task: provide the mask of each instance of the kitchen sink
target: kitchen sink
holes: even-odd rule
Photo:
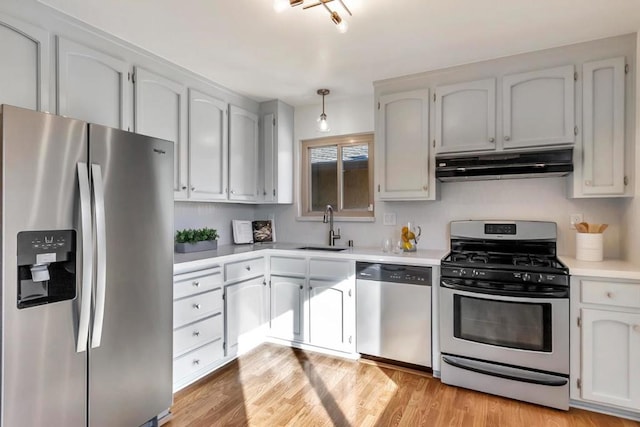
[[[295,249],[306,250],[325,251],[336,252],[343,251],[347,249],[347,248],[336,247],[318,246],[303,246]]]

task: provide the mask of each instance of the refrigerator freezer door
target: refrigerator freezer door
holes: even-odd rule
[[[76,353],[76,341],[79,311],[81,266],[81,230],[78,224],[79,207],[77,163],[87,161],[87,125],[82,122],[4,105],[2,109],[2,209],[2,342],[0,359],[2,364],[2,426],[86,426],[86,352]],[[18,231],[67,230],[76,229],[76,279],[77,297],[73,299],[21,309],[17,309],[17,273],[16,260]]]
[[[99,253],[96,259],[100,262],[105,262],[107,266],[96,265],[96,272],[106,267],[103,321],[99,346],[89,349],[89,426],[138,426],[168,408],[172,402],[172,285],[173,251],[173,143],[100,126],[90,125],[89,132],[91,164],[99,165],[104,189],[106,252],[102,261]],[[96,181],[94,176],[94,199]]]

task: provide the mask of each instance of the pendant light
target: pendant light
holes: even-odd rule
[[[330,93],[330,89],[318,89],[317,94],[322,96],[322,112],[320,116],[317,121],[318,123],[318,131],[323,132],[329,132],[330,128],[327,120],[327,116],[325,113],[325,104],[324,100],[325,96]]]

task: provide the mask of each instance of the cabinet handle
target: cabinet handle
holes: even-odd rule
[[[495,138],[494,137],[490,137],[489,140],[490,143],[494,143],[495,142]]]
[[[510,136],[504,136],[504,140],[506,141],[510,141]]]
[[[428,186],[427,185],[423,185],[422,189],[424,190],[422,191],[427,191],[428,190]]]
[[[198,281],[194,281],[192,284],[193,286],[197,288],[198,286],[199,288],[200,284]]]
[[[191,189],[191,191],[195,191],[196,189],[196,188],[192,186]]]
[[[353,290],[349,289],[348,294],[349,297],[353,296],[352,295],[352,291]]]
[[[349,339],[349,344],[353,343],[352,342],[352,336],[350,336]]]
[[[195,359],[194,361],[193,359],[193,365],[197,365],[196,366],[200,364],[200,360],[199,359]]]
[[[299,288],[301,291],[303,289],[303,285],[300,285]]]
[[[182,190],[186,190],[187,188],[188,187],[183,185],[181,188]]]
[[[234,190],[230,190],[230,192],[231,194],[235,194]]]
[[[585,182],[585,186],[591,186],[592,184],[593,183],[589,180],[586,180]]]
[[[251,270],[251,266],[249,265],[248,265],[245,267],[247,271],[250,271]]]
[[[193,304],[193,308],[197,310],[199,310],[201,307],[201,305],[199,304]]]
[[[200,334],[200,332],[196,330],[193,332],[193,336],[198,337]]]
[[[611,292],[607,292],[606,294],[607,298],[613,298],[613,293]]]

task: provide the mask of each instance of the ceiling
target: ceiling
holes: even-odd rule
[[[373,81],[487,59],[631,32],[640,31],[640,0],[343,0],[353,12],[353,17],[348,17],[337,4],[331,6],[348,18],[349,32],[339,35],[323,7],[304,10],[299,6],[276,14],[271,0],[39,0],[44,3],[167,59],[235,91],[260,101],[277,97],[295,106],[319,103],[317,88],[330,88],[333,100],[373,94]],[[306,5],[316,0],[306,0]]]

